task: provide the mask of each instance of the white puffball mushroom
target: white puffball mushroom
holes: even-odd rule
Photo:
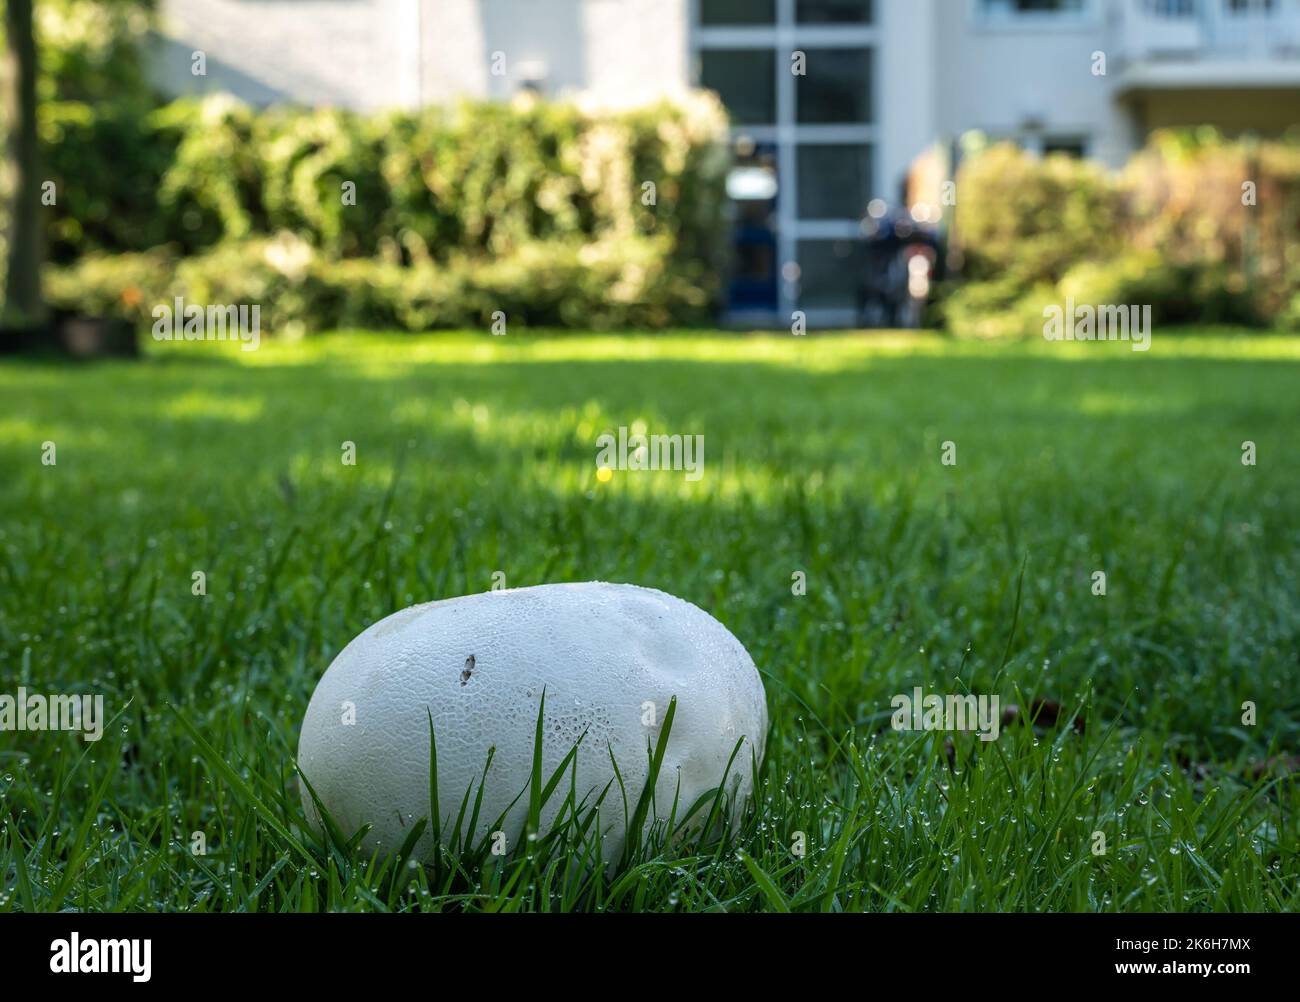
[[[471,790],[465,828],[481,782],[484,796],[476,829],[462,834],[477,846],[505,811],[503,831],[511,849],[526,823],[537,719],[544,692],[543,784],[576,744],[576,795],[590,806],[609,787],[598,813],[606,861],[622,852],[628,819],[610,758],[612,752],[622,777],[630,816],[650,774],[649,749],[656,747],[671,699],[676,706],[655,795],[654,815],[665,821],[676,798],[678,819],[702,796],[724,780],[736,816],[752,791],[752,764],[762,760],[768,712],[761,678],[745,648],[724,626],[697,606],[655,589],[591,581],[497,591],[428,603],[394,613],[360,633],[332,662],[315,689],[302,723],[298,753],[299,769],[346,837],[369,823],[365,850],[397,851],[419,819],[429,817],[429,721],[434,727],[441,840],[450,842],[466,790]],[[541,812],[541,834],[546,834],[569,792],[568,771]],[[428,826],[414,849],[416,858],[430,858],[433,825]],[[320,814],[304,785],[301,796],[308,819],[320,829]],[[484,781],[490,748],[495,750]]]

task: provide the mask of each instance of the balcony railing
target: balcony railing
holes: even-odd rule
[[[1300,0],[1121,0],[1118,39],[1127,61],[1233,59],[1271,59],[1300,60]]]

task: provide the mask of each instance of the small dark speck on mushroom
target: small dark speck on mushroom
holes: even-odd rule
[[[460,676],[461,686],[466,685],[472,674],[475,664],[475,656],[471,654],[466,660],[464,669]]]

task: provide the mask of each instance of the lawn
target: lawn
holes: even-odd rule
[[[1118,344],[967,344],[936,337],[330,335],[244,353],[234,346],[155,345],[142,363],[4,362],[0,373],[0,692],[103,693],[111,725],[97,744],[67,733],[0,733],[0,909],[177,910],[1290,910],[1300,906],[1300,797],[1292,760],[1300,743],[1300,338],[1158,337],[1145,355]],[[563,831],[501,858],[469,853],[428,868],[366,858],[305,828],[292,765],[299,724],[316,680],[342,646],[369,623],[412,603],[489,590],[498,571],[510,586],[602,578],[659,587],[709,610],[747,646],[764,677],[772,723],[755,805],[741,825],[704,840],[650,841],[623,870],[591,870]],[[913,691],[992,693],[1024,709],[1051,700],[1035,725],[1011,720],[997,740],[890,729],[891,697]],[[640,421],[653,433],[704,435],[705,475],[619,471],[598,480],[595,437]],[[194,572],[206,574],[206,595],[192,595]],[[1242,464],[1244,441],[1255,443],[1256,465]],[[343,442],[355,443],[356,465],[342,463]]]

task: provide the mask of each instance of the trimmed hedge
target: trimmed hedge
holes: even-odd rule
[[[1154,323],[1295,324],[1300,304],[1300,144],[1293,141],[1226,141],[1211,129],[1159,132],[1122,172],[1110,175],[1095,165],[1059,156],[1038,158],[1004,143],[969,158],[959,173],[955,236],[965,255],[965,283],[949,288],[939,310],[950,328],[960,336],[991,337],[1042,334],[1044,307],[1070,299],[1079,305],[1151,305]],[[1246,182],[1253,185],[1254,204],[1247,204]]]
[[[1114,250],[1119,242],[1120,196],[1103,167],[1095,163],[1063,156],[1035,157],[1012,144],[996,144],[965,162],[958,174],[957,232],[965,253],[965,275],[973,281],[1012,281],[1024,287],[1059,280],[1074,263],[1092,256],[1106,256]]]
[[[533,241],[491,261],[457,257],[443,264],[428,260],[409,265],[370,258],[335,259],[321,254],[287,230],[277,237],[229,241],[198,255],[184,256],[167,247],[139,253],[90,255],[73,267],[50,269],[45,282],[52,304],[98,315],[124,316],[145,330],[153,324],[152,309],[182,296],[187,303],[260,305],[264,331],[292,335],[343,327],[420,330],[486,326],[499,310],[511,325],[559,327],[652,327],[707,323],[712,315],[708,276],[686,267],[669,267],[666,240],[657,237],[584,243]]]
[[[275,108],[259,112],[225,96],[176,101],[144,118],[127,121],[77,105],[53,105],[41,121],[60,198],[49,229],[55,264],[46,282],[55,305],[139,317],[142,306],[168,301],[173,289],[196,301],[258,301],[283,324],[315,329],[347,323],[420,329],[477,323],[498,309],[527,323],[651,325],[707,322],[727,250],[724,185],[728,162],[725,113],[711,94],[630,111],[604,113],[525,97],[509,104],[477,103],[370,117],[333,109]],[[310,263],[294,282],[266,262],[287,246]]]

